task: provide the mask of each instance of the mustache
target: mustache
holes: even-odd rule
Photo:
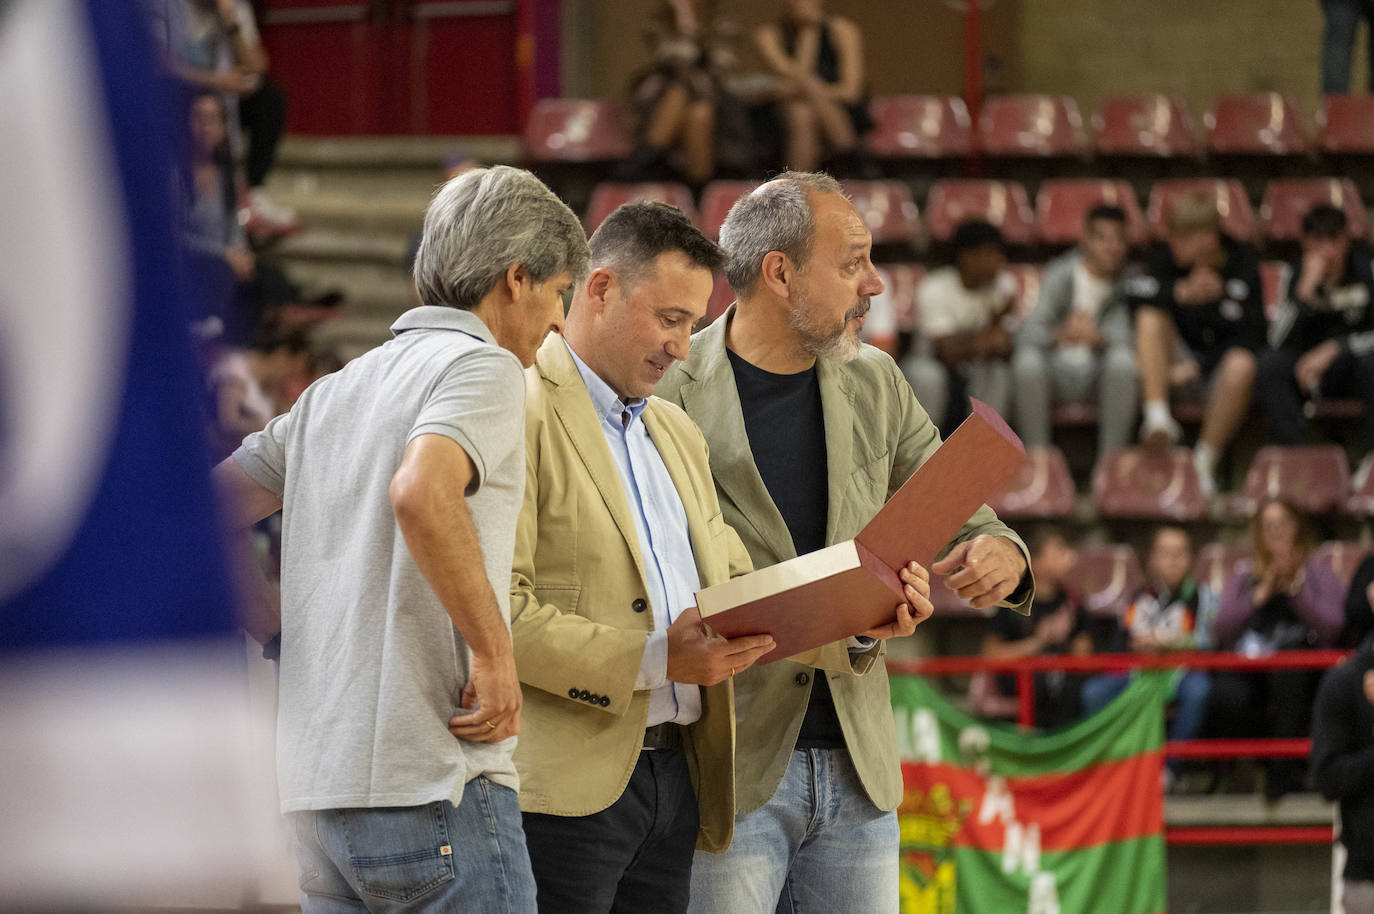
[[[845,316],[845,322],[863,317],[867,314],[871,306],[871,297],[865,296],[860,299],[858,304],[847,312]]]

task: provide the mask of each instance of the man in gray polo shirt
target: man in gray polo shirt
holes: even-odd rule
[[[509,633],[509,579],[525,476],[523,372],[548,330],[562,328],[562,296],[587,268],[586,236],[573,213],[533,176],[512,167],[469,171],[442,187],[429,207],[414,273],[423,305],[404,313],[393,326],[394,339],[311,386],[293,409],[250,437],[215,470],[235,524],[244,526],[283,508],[281,680],[278,722],[278,773],[282,807],[296,830],[304,912],[533,912],[534,886],[520,822],[512,758],[522,702]]]

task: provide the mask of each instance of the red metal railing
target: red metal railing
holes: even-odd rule
[[[1013,673],[1017,684],[1018,724],[1026,729],[1034,725],[1033,675],[1053,670],[1087,673],[1122,672],[1138,669],[1163,669],[1222,670],[1257,673],[1279,670],[1317,670],[1332,667],[1350,656],[1348,652],[1335,650],[1286,651],[1263,657],[1246,657],[1231,653],[1187,652],[1148,654],[1041,655],[997,660],[979,657],[950,657],[911,661],[888,661],[889,672],[928,676],[964,675],[982,672]],[[1179,845],[1227,845],[1329,843],[1333,837],[1332,826],[1239,826],[1235,827],[1190,827],[1166,828],[1166,841]],[[1165,755],[1178,758],[1304,758],[1310,753],[1310,739],[1201,739],[1166,742]]]

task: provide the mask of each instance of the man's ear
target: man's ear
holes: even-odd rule
[[[507,293],[512,301],[519,300],[533,285],[533,281],[527,269],[521,263],[513,263],[505,272],[502,282]]]
[[[593,270],[586,282],[585,287],[588,301],[596,312],[601,312],[605,309],[608,297],[617,283],[617,279],[612,271],[604,267]]]
[[[773,295],[784,298],[789,297],[796,271],[795,266],[787,255],[778,251],[771,251],[764,256],[761,266],[760,279]]]

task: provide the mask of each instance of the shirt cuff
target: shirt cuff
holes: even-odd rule
[[[877,639],[862,635],[857,635],[848,637],[847,646],[850,653],[860,653],[868,651],[877,643]]]
[[[651,690],[663,686],[667,681],[666,671],[667,655],[667,631],[656,631],[648,634],[639,672],[635,684],[635,690]]]

